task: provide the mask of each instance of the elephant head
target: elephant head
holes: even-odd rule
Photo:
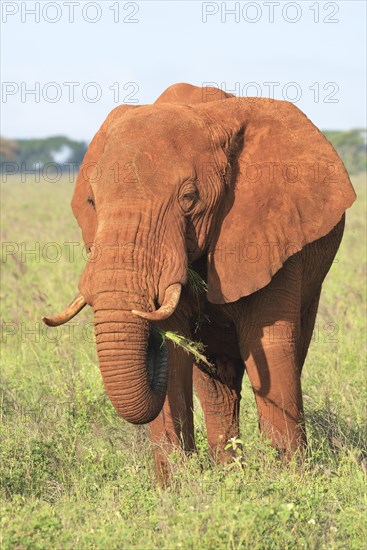
[[[302,112],[291,103],[259,98],[237,98],[218,90],[203,97],[203,89],[181,84],[169,88],[154,105],[117,107],[107,118],[90,145],[79,174],[71,206],[82,230],[83,238],[91,253],[79,284],[80,296],[62,314],[45,322],[56,325],[69,319],[87,303],[93,307],[99,363],[108,395],[121,416],[133,423],[148,423],[160,413],[165,397],[167,378],[167,359],[150,328],[152,322],[168,318],[179,304],[181,286],[187,284],[188,264],[204,257],[207,263],[208,300],[216,305],[234,302],[265,286],[288,258],[307,244],[327,234],[337,223],[356,197],[344,167],[332,146]]]

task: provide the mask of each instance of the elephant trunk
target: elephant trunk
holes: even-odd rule
[[[148,321],[132,314],[131,309],[121,309],[116,305],[112,307],[105,304],[116,302],[116,294],[111,293],[110,301],[104,292],[100,298],[98,296],[93,305],[95,324],[97,349],[100,368],[107,393],[119,415],[129,422],[136,424],[142,424],[150,422],[157,416],[163,407],[167,387],[168,369],[167,352],[160,336],[152,327]]]

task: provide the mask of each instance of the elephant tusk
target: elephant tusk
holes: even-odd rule
[[[86,304],[84,297],[79,293],[69,305],[60,313],[53,317],[42,317],[42,320],[46,325],[54,327],[58,326],[67,322],[70,320],[82,310]]]
[[[159,309],[153,312],[147,312],[135,310],[131,310],[133,314],[150,321],[162,321],[166,319],[171,316],[174,312],[179,302],[180,297],[182,288],[180,283],[176,283],[171,285],[166,289],[163,303]]]

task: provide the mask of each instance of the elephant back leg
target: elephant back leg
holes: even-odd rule
[[[307,354],[312,338],[313,333],[315,325],[321,291],[321,285],[318,290],[305,310],[302,312],[301,319],[301,336],[299,344],[299,364],[300,372],[302,372],[303,367]]]
[[[218,357],[215,360],[218,374],[214,377],[199,369],[198,367],[194,367],[194,387],[200,401],[204,416],[206,427],[209,447],[212,459],[219,462],[226,462],[231,459],[232,455],[230,451],[224,450],[229,438],[238,437],[239,433],[239,416],[241,393],[242,380],[244,371],[244,366],[241,359],[236,359],[225,356]]]
[[[317,314],[321,291],[322,284],[333,263],[343,235],[345,222],[345,215],[343,215],[340,221],[327,235],[308,245],[300,253],[302,261],[302,280],[301,337],[299,349],[299,359],[300,368],[301,370],[306,358],[309,346],[311,342]]]

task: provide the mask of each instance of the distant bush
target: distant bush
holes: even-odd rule
[[[48,165],[56,170],[58,166],[62,168],[66,164],[73,164],[77,169],[81,164],[87,149],[87,142],[71,140],[64,136],[56,136],[43,139],[31,139],[9,140],[4,138],[0,138],[0,170],[10,172],[9,166],[16,164],[18,167],[18,171],[38,171],[42,170],[44,166]]]
[[[325,131],[323,132],[325,136],[332,144],[342,159],[350,175],[351,174],[356,174],[367,170],[367,158],[366,154],[367,150],[366,145],[366,129],[352,129],[348,131]]]

